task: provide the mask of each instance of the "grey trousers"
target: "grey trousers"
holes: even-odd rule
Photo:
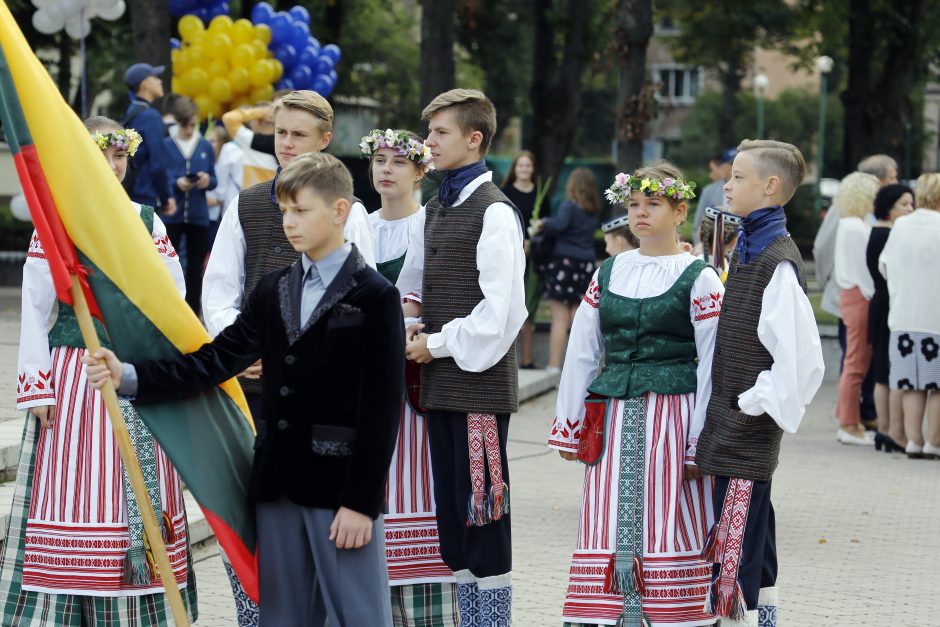
[[[260,591],[260,627],[352,627],[367,626],[392,627],[384,541],[384,527],[381,516],[374,522],[371,542],[360,549],[337,549],[334,543],[329,541],[329,529],[335,515],[333,510],[301,507],[285,499],[270,503],[258,503],[256,509],[258,540]]]

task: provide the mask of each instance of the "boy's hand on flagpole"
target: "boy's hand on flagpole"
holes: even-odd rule
[[[36,406],[32,407],[28,410],[40,421],[41,428],[48,429],[52,428],[54,419],[56,406],[54,405]]]
[[[329,540],[335,542],[337,548],[344,549],[358,549],[368,544],[371,540],[373,522],[370,517],[345,507],[340,507],[330,527],[330,533]]]
[[[121,362],[113,352],[104,348],[100,348],[92,357],[87,353],[81,358],[86,367],[86,374],[89,384],[94,388],[99,390],[103,388],[108,380],[110,379],[115,389],[119,387],[123,370],[123,366]]]
[[[262,374],[262,361],[259,359],[253,364],[244,370],[239,376],[249,379],[253,379],[257,380],[261,378]]]

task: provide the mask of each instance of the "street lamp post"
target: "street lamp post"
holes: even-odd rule
[[[765,74],[761,73],[755,76],[753,80],[757,98],[757,139],[764,139],[764,105],[765,91],[769,84],[769,79]]]
[[[825,144],[825,123],[828,74],[832,69],[834,63],[832,58],[824,55],[817,58],[815,64],[816,68],[820,73],[819,129],[817,163],[817,174],[814,199],[814,208],[817,215],[821,212],[821,199],[820,182],[823,175],[824,154]]]

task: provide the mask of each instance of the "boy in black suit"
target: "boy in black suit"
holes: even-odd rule
[[[258,422],[250,495],[257,507],[262,627],[301,627],[321,622],[324,613],[332,625],[391,625],[382,520],[386,477],[397,434],[403,386],[404,333],[398,290],[365,263],[353,244],[344,243],[343,230],[352,197],[352,179],[338,159],[318,152],[296,157],[280,175],[276,188],[287,239],[302,256],[291,266],[265,275],[234,323],[194,353],[167,360],[122,365],[114,354],[104,349],[86,360],[89,382],[100,389],[110,377],[121,393],[136,396],[136,402],[154,402],[197,393],[232,377],[260,358],[266,363],[262,394],[264,419]]]

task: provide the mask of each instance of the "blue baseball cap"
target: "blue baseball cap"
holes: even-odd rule
[[[722,152],[719,159],[719,163],[723,164],[728,163],[732,163],[738,151],[734,148],[729,148]]]
[[[124,79],[127,86],[135,91],[145,79],[151,76],[161,76],[165,70],[164,66],[153,66],[146,63],[138,63],[131,66],[126,70]]]

